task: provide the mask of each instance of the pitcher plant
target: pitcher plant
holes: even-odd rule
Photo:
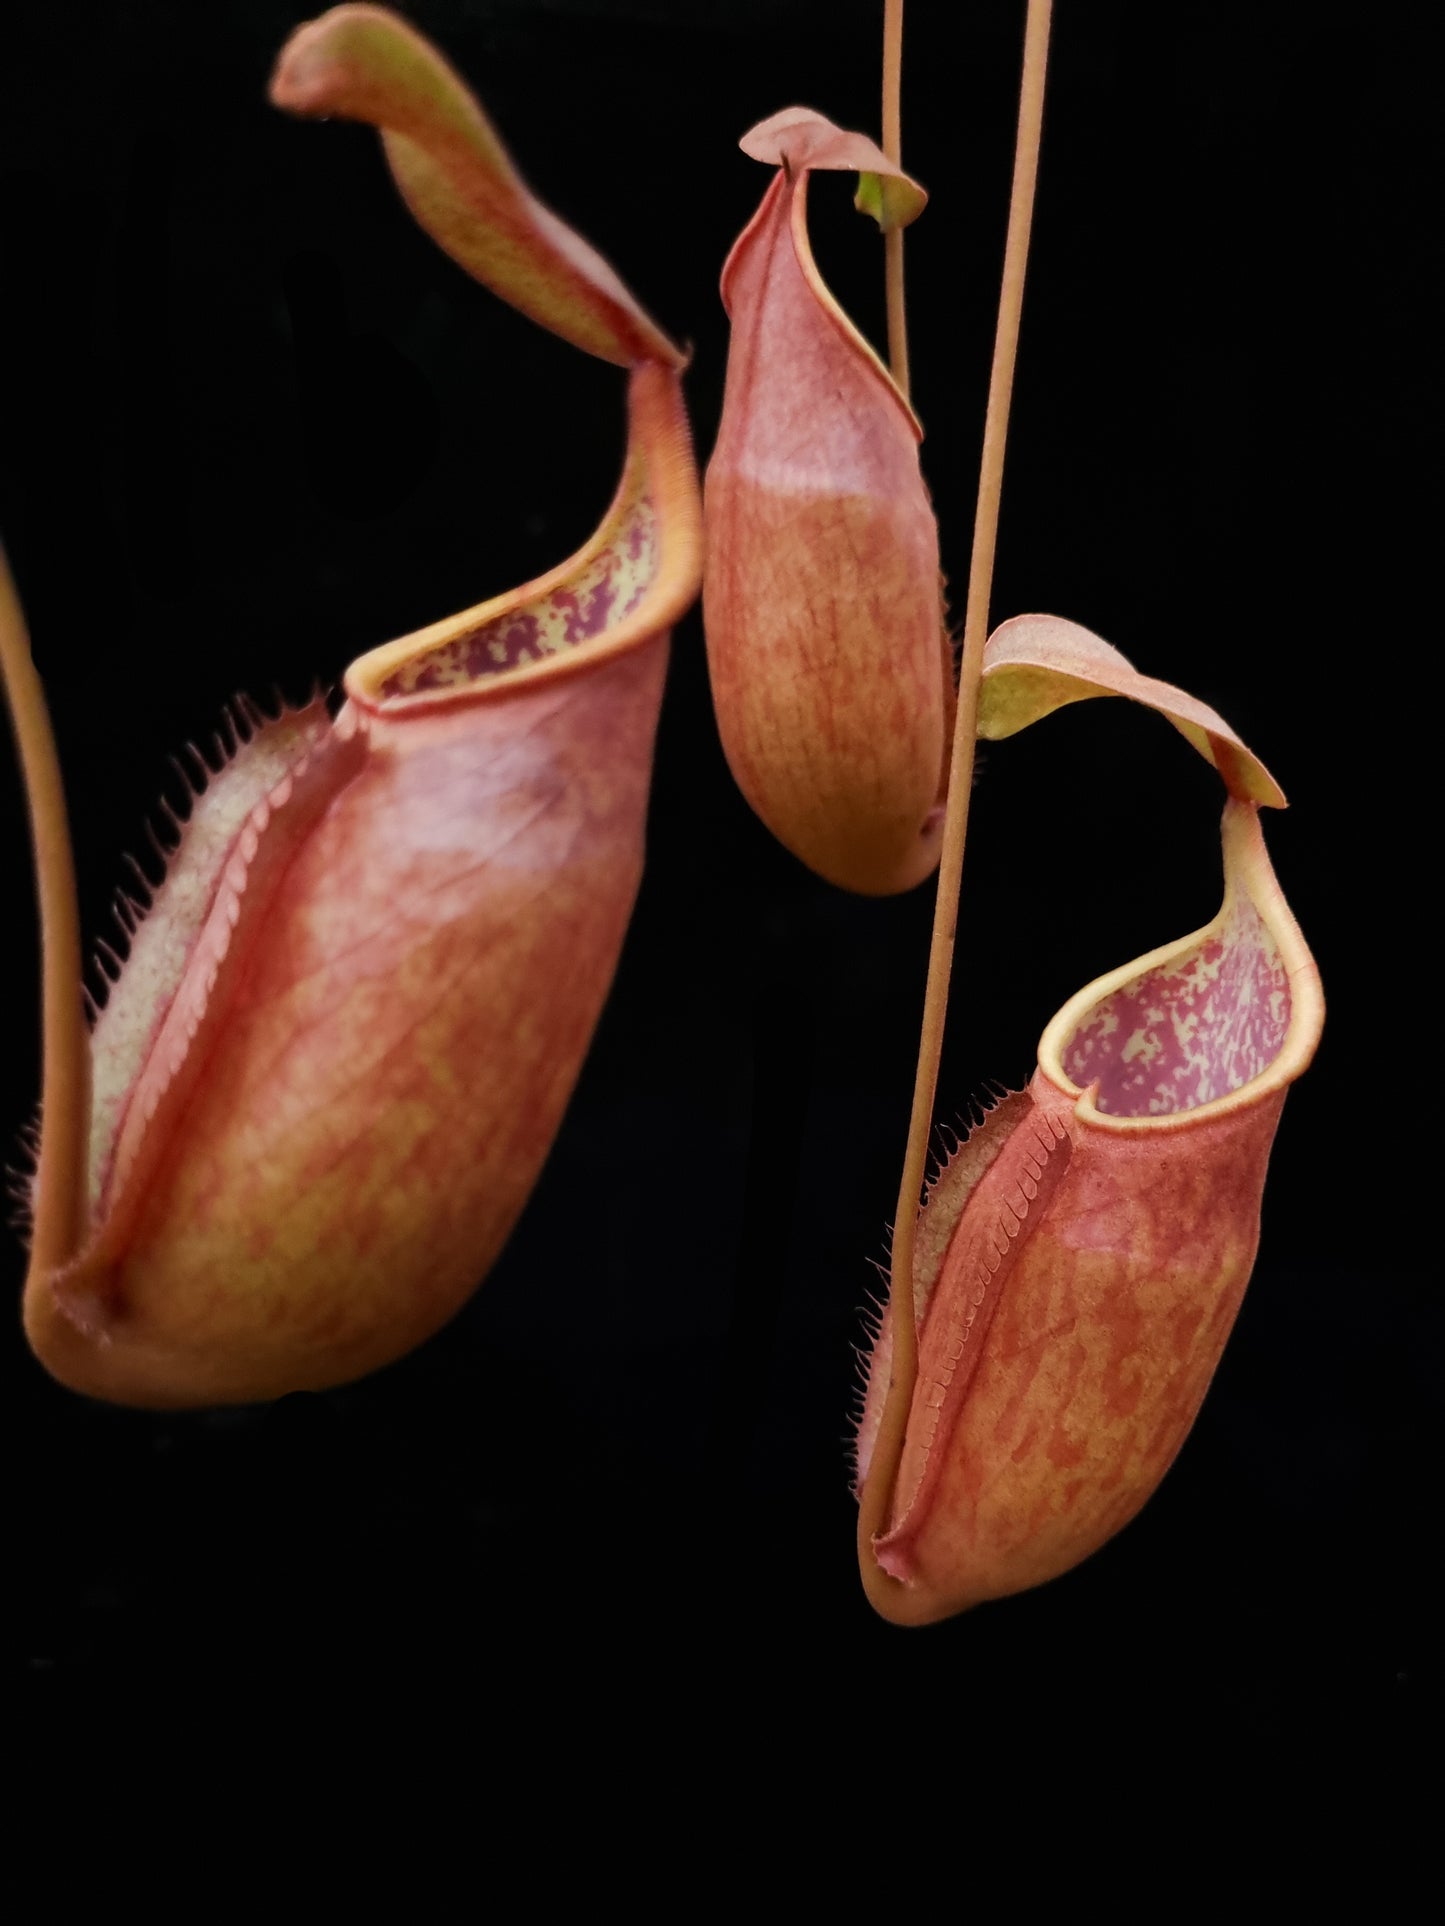
[[[4,660],[31,797],[45,919],[47,1048],[25,1327],[46,1368],[73,1388],[124,1402],[168,1406],[261,1399],[356,1378],[411,1349],[455,1312],[490,1266],[523,1206],[552,1143],[612,978],[641,872],[651,761],[671,628],[700,585],[700,507],[675,350],[596,253],[528,193],[474,98],[423,38],[381,8],[341,7],[297,33],[279,58],[272,98],[293,113],[367,120],[379,127],[394,176],[419,222],[481,281],[569,341],[627,369],[628,454],[616,496],[591,541],[544,577],[374,650],[351,665],[334,721],[320,702],[272,720],[245,708],[234,759],[202,790],[85,1047],[66,828],[52,742],[13,596],[7,589]]]
[[[1220,714],[1054,615],[988,621],[1004,459],[1041,139],[1050,0],[1028,0],[1013,186],[961,639],[951,636],[908,376],[902,233],[927,198],[900,160],[901,0],[885,0],[882,144],[799,107],[762,121],[741,144],[775,174],[722,273],[731,330],[725,401],[706,481],[705,639],[721,746],[744,796],[785,846],[832,884],[876,896],[938,880],[910,1130],[895,1209],[890,1295],[876,1331],[857,1442],[858,1556],[865,1595],[893,1622],[918,1625],[1054,1577],[1098,1548],[1152,1493],[1190,1428],[1233,1322],[1256,1254],[1265,1170],[1287,1088],[1311,1060],[1324,1016],[1317,969],[1273,875],[1259,819],[1284,793]],[[32,1346],[54,1376],[88,1394],[148,1406],[224,1403],[337,1384],[399,1357],[452,1316],[497,1256],[547,1157],[607,993],[639,881],[652,755],[671,629],[703,585],[703,515],[680,387],[684,359],[595,251],[529,192],[478,104],[433,47],[384,8],[349,4],[298,30],[280,56],[271,96],[287,112],[374,124],[401,195],[422,227],[472,275],[542,326],[626,372],[627,454],[616,496],[591,541],[548,575],[365,654],[345,672],[343,700],[270,717],[238,703],[235,756],[197,794],[164,880],[136,914],[124,966],[86,1036],[73,868],[55,748],[14,592],[0,571],[0,645],[32,813],[44,937],[43,1100],[25,1317]],[[1066,705],[1109,695],[1154,709],[1216,769],[1224,787],[1222,908],[1210,924],[1090,983],[1045,1026],[1029,1088],[1000,1100],[924,1187],[978,737],[1001,742]],[[809,176],[843,169],[884,232],[887,366],[824,285],[807,238]]]

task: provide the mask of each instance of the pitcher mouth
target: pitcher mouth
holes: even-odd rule
[[[722,272],[721,288],[724,304],[732,315],[731,289],[737,265],[751,246],[779,239],[774,223],[779,215],[787,223],[793,257],[819,313],[874,376],[907,421],[916,440],[922,440],[923,426],[888,366],[827,286],[813,252],[808,228],[807,191],[811,172],[857,172],[861,185],[855,206],[874,215],[884,228],[909,226],[924,209],[928,193],[866,136],[846,131],[810,108],[787,108],[754,125],[738,144],[746,155],[778,170],[754,216],[735,243]],[[861,184],[865,180],[873,182],[873,197],[866,196]]]
[[[634,369],[628,386],[629,449],[618,489],[595,534],[573,556],[540,578],[369,652],[353,663],[344,676],[347,695],[371,714],[397,717],[495,697],[589,667],[645,643],[672,626],[694,599],[701,570],[701,514],[690,440],[677,372],[653,363]]]
[[[1231,798],[1221,825],[1226,890],[1219,914],[1202,929],[1140,957],[1088,985],[1065,1004],[1043,1032],[1038,1053],[1039,1070],[1061,1093],[1075,1098],[1075,1115],[1092,1126],[1126,1135],[1189,1128],[1253,1102],[1294,1080],[1310,1062],[1322,1030],[1323,1001],[1317,968],[1274,876],[1255,805]]]

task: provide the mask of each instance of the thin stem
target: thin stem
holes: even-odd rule
[[[925,1172],[953,958],[973,772],[979,689],[992,583],[1007,430],[1036,183],[1052,0],[1028,0],[1021,93],[1007,237],[978,489],[947,807],[909,1135],[898,1198],[891,1257],[892,1377],[860,1507],[859,1552],[866,1587],[894,1587],[872,1557],[871,1539],[885,1528],[917,1374],[917,1336],[913,1284],[916,1219]]]
[[[900,226],[885,229],[885,286],[890,367],[894,380],[906,400],[910,394],[910,384],[904,280],[904,231]],[[901,82],[904,0],[885,0],[883,61],[882,150],[895,165],[901,165]]]
[[[89,1048],[84,1020],[77,893],[60,766],[42,687],[33,662],[25,621],[4,555],[0,549],[0,672],[11,711],[32,827],[43,950],[42,1005],[43,1063],[42,1094],[42,1143],[35,1188],[31,1267],[35,1276],[53,1271],[74,1256],[82,1237],[89,1110]]]

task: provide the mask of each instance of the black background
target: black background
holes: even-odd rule
[[[1409,1731],[1423,1706],[1441,1347],[1420,1259],[1432,1127],[1423,1104],[1434,992],[1410,924],[1426,639],[1415,571],[1425,550],[1424,55],[1404,28],[1423,9],[1111,3],[1060,7],[993,608],[1065,613],[1220,708],[1279,775],[1294,806],[1266,824],[1283,885],[1320,960],[1331,1010],[1318,1063],[1288,1104],[1272,1168],[1256,1279],[1202,1417],[1165,1485],[1130,1529],[1073,1575],[924,1634],[883,1627],[858,1591],[845,1448],[859,1319],[894,1198],[908,1105],[932,888],[879,904],[819,884],[771,842],[732,788],[713,730],[697,614],[679,628],[659,741],[648,872],[611,1001],[549,1165],[487,1288],[423,1351],[355,1388],[244,1411],[161,1417],[94,1406],[50,1384],[14,1337],[21,1659],[42,1705],[99,1684],[204,1698],[256,1680],[470,1702],[495,1722],[562,1705],[573,1728],[646,1706],[705,1736],[741,1720],[790,1760],[836,1729],[936,1732],[936,1701],[1055,1746],[1103,1731],[1147,1757],[1215,1744],[1262,1756]],[[85,922],[94,935],[182,742],[203,741],[233,691],[301,697],[363,649],[548,568],[591,531],[621,458],[621,377],[522,322],[441,257],[400,208],[369,130],[287,123],[263,99],[270,60],[299,14],[267,0],[101,8],[21,8],[9,32],[0,138],[0,515],[68,768]],[[726,344],[716,275],[768,179],[734,144],[754,119],[796,101],[876,134],[878,6],[835,0],[421,0],[407,10],[473,81],[534,187],[609,256],[665,327],[696,346],[687,388],[701,457],[716,425]],[[1162,722],[1123,704],[1088,704],[987,753],[976,797],[939,1116],[958,1117],[990,1078],[1020,1084],[1045,1019],[1088,978],[1207,919],[1217,904],[1217,779]],[[934,197],[907,245],[916,398],[956,608],[961,608],[1011,154],[1023,5],[910,5],[904,156]],[[10,759],[0,774],[0,895],[12,962],[0,1136],[17,1137],[37,1090],[30,868]],[[814,190],[818,255],[845,304],[878,336],[882,249],[836,179]],[[843,1752],[812,1766],[838,1792],[856,1777]]]

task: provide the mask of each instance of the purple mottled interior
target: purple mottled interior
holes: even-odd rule
[[[381,695],[394,698],[454,688],[549,658],[616,626],[637,609],[655,578],[658,560],[657,518],[652,502],[640,485],[625,505],[602,548],[561,585],[439,645],[398,668],[382,685]]]
[[[1197,947],[1119,989],[1092,1008],[1061,1053],[1063,1069],[1076,1086],[1098,1083],[1097,1107],[1105,1113],[1136,1118],[1187,1111],[1236,1091],[1265,1071],[1283,1046],[1292,1012],[1288,978],[1276,944],[1252,904],[1242,897],[1232,906],[1222,925]]]

